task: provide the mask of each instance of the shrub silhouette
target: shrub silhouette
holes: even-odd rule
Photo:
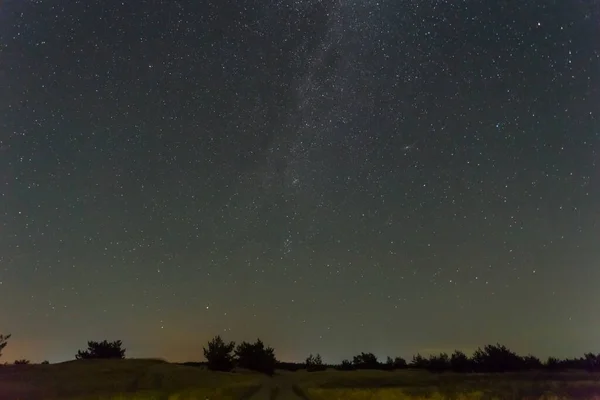
[[[307,359],[306,359],[305,363],[307,371],[311,372],[318,371],[322,371],[326,369],[326,367],[323,363],[320,354],[316,354],[314,357],[311,353]]]
[[[84,351],[80,350],[78,352],[76,355],[76,359],[123,359],[125,356],[125,349],[122,349],[122,341],[118,340],[113,342],[109,342],[105,340],[101,342],[88,341],[88,349]]]
[[[532,370],[536,369],[540,369],[543,367],[543,363],[540,360],[540,359],[530,354],[522,358],[523,362],[523,368]]]
[[[235,350],[235,354],[238,366],[270,375],[274,375],[275,367],[277,361],[274,353],[274,349],[270,347],[265,347],[264,343],[259,338],[254,344],[246,342],[240,343]]]
[[[554,357],[549,357],[546,362],[544,366],[548,369],[551,370],[556,370],[560,369],[560,360]]]
[[[49,361],[45,360],[41,362],[41,365],[49,365],[50,364]]]
[[[226,344],[218,334],[208,343],[208,347],[203,349],[204,355],[207,360],[207,366],[210,370],[217,371],[231,371],[234,366],[234,358],[232,354],[236,344],[232,341]]]
[[[390,371],[395,369],[394,366],[394,359],[392,359],[389,355],[388,357],[387,355],[386,362],[382,364],[382,369],[385,370]]]
[[[26,359],[19,359],[14,361],[14,365],[29,365],[30,363],[30,361]]]
[[[455,372],[463,373],[472,372],[473,368],[472,362],[470,358],[463,352],[456,349],[450,357],[449,364],[450,369]]]
[[[405,359],[401,357],[395,357],[394,360],[394,369],[400,369],[405,368],[407,367],[407,363]]]
[[[410,365],[410,367],[415,368],[424,368],[422,369],[428,368],[429,364],[429,360],[425,359],[420,353],[415,354],[417,355],[413,355]]]
[[[584,356],[584,368],[589,371],[591,372],[595,372],[600,370],[600,355],[596,355],[592,353],[586,353]]]
[[[4,335],[0,334],[0,358],[2,354],[2,350],[6,347],[8,340],[11,336],[10,334],[6,335]]]
[[[497,344],[495,345],[486,345],[484,349],[478,348],[472,356],[475,372],[508,372],[522,370],[524,367],[524,359],[504,346],[504,345]]]
[[[347,359],[344,359],[341,363],[336,369],[340,370],[341,371],[350,371],[355,369],[355,368],[352,362]]]
[[[438,355],[431,355],[427,361],[427,369],[433,372],[442,372],[450,369],[450,359],[447,353],[441,353]]]
[[[372,353],[367,353],[361,352],[361,354],[353,357],[353,364],[355,368],[360,369],[377,369],[381,367],[380,363],[378,361],[377,357]]]

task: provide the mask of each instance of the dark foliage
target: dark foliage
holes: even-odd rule
[[[450,369],[455,372],[462,373],[473,372],[473,365],[470,359],[463,351],[455,350],[453,354],[451,355],[450,360]]]
[[[19,359],[14,361],[14,365],[29,365],[30,363],[30,361],[26,359]]]
[[[378,361],[377,357],[372,353],[367,353],[361,352],[361,354],[353,357],[353,364],[356,369],[379,369],[382,367]]]
[[[6,335],[4,335],[0,334],[0,356],[2,355],[2,351],[6,346],[8,342],[8,340],[11,336],[10,334]]]
[[[307,359],[306,359],[305,363],[307,371],[312,372],[325,370],[327,367],[323,364],[321,356],[317,353],[314,357],[311,353]]]
[[[50,364],[49,361],[45,360],[41,362],[41,365],[49,365]]]
[[[589,371],[592,372],[600,371],[600,354],[596,355],[592,353],[586,353],[583,360],[584,368]]]
[[[123,359],[125,356],[125,349],[122,348],[122,341],[118,340],[113,342],[109,342],[105,340],[101,342],[89,341],[88,344],[88,349],[84,351],[81,350],[80,349],[76,355],[76,359]]]
[[[389,371],[405,368],[407,367],[407,362],[403,358],[399,357],[392,358],[388,356],[385,363],[381,364],[380,364],[382,369]]]
[[[352,362],[346,359],[344,359],[339,366],[338,366],[335,368],[341,371],[350,371],[355,369],[355,368]]]
[[[239,344],[235,350],[235,354],[238,366],[270,375],[274,374],[276,363],[277,361],[274,353],[274,349],[270,347],[265,347],[264,343],[259,339],[254,343],[243,342]]]
[[[207,365],[210,370],[219,371],[231,371],[234,366],[234,358],[232,353],[235,347],[235,343],[233,341],[226,344],[218,334],[208,343],[208,347],[203,349],[204,355],[207,360]]]
[[[494,345],[486,345],[483,349],[479,348],[475,351],[472,357],[475,371],[478,372],[510,372],[522,370],[524,369],[525,365],[524,359],[503,345],[498,344]]]
[[[277,369],[294,372],[296,371],[305,369],[306,367],[305,363],[285,362],[277,361],[276,365],[276,369]]]
[[[424,369],[428,368],[429,364],[429,361],[420,354],[418,353],[415,355],[413,355],[412,359],[409,366],[412,368],[417,368]]]
[[[433,372],[441,372],[446,371],[450,369],[450,359],[447,353],[442,353],[438,355],[431,355],[427,361],[427,369]]]

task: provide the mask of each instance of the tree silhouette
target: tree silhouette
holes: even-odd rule
[[[531,370],[540,369],[543,367],[543,363],[540,360],[540,359],[530,354],[522,358],[523,362],[523,368],[526,369]]]
[[[355,369],[355,368],[353,364],[350,360],[346,359],[345,358],[337,368],[338,370],[343,371],[350,371]]]
[[[387,356],[386,361],[382,366],[384,370],[386,370],[390,371],[395,369],[394,366],[394,359],[393,359],[389,356]]]
[[[76,355],[76,359],[123,359],[125,356],[125,349],[122,349],[122,341],[118,340],[113,342],[109,342],[105,340],[101,342],[88,341],[88,349],[84,351],[80,350],[78,352]]]
[[[450,360],[448,354],[444,353],[440,353],[439,355],[431,355],[427,361],[427,369],[433,372],[442,372],[450,368]]]
[[[265,373],[269,375],[274,375],[275,367],[277,361],[274,353],[274,349],[270,347],[265,347],[264,343],[259,338],[257,341],[253,344],[246,342],[240,343],[235,350],[235,355],[239,366],[245,368],[259,372]]]
[[[584,363],[585,369],[591,372],[594,372],[600,370],[600,355],[596,355],[592,353],[586,353],[584,356]]]
[[[10,334],[6,335],[4,335],[0,334],[0,358],[2,354],[2,350],[7,346],[8,339],[12,336]]]
[[[320,354],[316,354],[314,357],[311,353],[307,359],[306,359],[305,363],[307,371],[312,372],[317,371],[321,371],[326,369],[326,367],[323,363]]]
[[[425,359],[420,353],[415,354],[417,355],[413,355],[410,365],[410,367],[415,368],[427,368],[429,365],[429,360]]]
[[[26,359],[19,359],[14,361],[14,365],[29,365],[30,363],[30,361]]]
[[[395,357],[394,360],[394,369],[400,369],[405,368],[407,367],[407,363],[405,359],[401,357]]]
[[[232,354],[236,344],[232,341],[226,344],[218,334],[208,344],[208,348],[203,348],[204,355],[207,360],[207,365],[209,369],[216,371],[231,371],[234,366],[234,358]]]
[[[361,352],[361,354],[353,357],[353,364],[355,368],[360,369],[377,369],[381,367],[380,363],[378,361],[377,357],[372,353],[367,353]]]
[[[472,358],[476,372],[505,372],[522,370],[525,364],[523,358],[510,350],[504,345],[497,344],[495,345],[486,345],[484,349],[478,348],[474,353]]]
[[[452,371],[461,373],[472,372],[473,369],[472,362],[469,358],[463,351],[455,350],[453,354],[450,357],[450,362],[449,360],[450,368]]]

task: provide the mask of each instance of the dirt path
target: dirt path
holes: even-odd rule
[[[295,390],[295,386],[293,378],[284,374],[285,375],[277,375],[265,381],[261,389],[247,400],[308,400]]]

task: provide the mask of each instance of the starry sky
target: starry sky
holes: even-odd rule
[[[14,334],[1,359],[68,360],[90,340],[123,340],[129,356],[185,361],[202,359],[202,347],[215,333],[235,341],[263,338],[282,360],[303,360],[312,351],[332,363],[366,350],[383,357],[475,348],[498,341],[523,354],[571,356],[600,351],[600,245],[600,41],[600,4],[594,1],[292,0],[114,1],[4,0],[0,5],[0,333]]]

